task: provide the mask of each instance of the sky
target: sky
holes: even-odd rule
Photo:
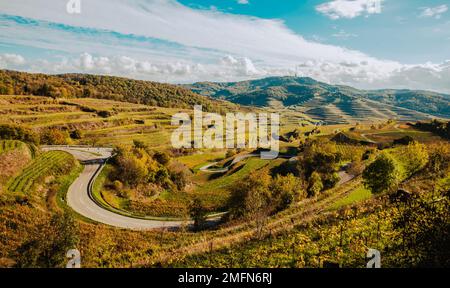
[[[271,76],[306,76],[332,84],[342,84],[364,89],[402,88],[431,90],[450,94],[450,1],[446,0],[178,0],[0,0],[0,69],[5,69],[56,74],[71,72],[123,76],[131,78],[174,83],[188,83],[200,81],[235,81],[261,78]]]

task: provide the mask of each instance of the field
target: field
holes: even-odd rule
[[[335,210],[343,207],[349,205],[368,199],[372,196],[371,192],[362,186],[354,190],[346,197],[335,202],[330,208],[331,209]]]

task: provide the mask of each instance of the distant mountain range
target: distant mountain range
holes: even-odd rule
[[[331,85],[317,81],[311,78],[299,77],[272,77],[256,80],[226,83],[201,82],[188,85],[175,85],[129,79],[120,77],[79,74],[45,75],[4,70],[0,70],[0,95],[37,95],[64,98],[86,97],[117,100],[163,107],[186,108],[191,108],[196,104],[202,104],[207,111],[221,112],[239,109],[233,103],[250,106],[283,108],[287,107],[297,110],[316,120],[321,120],[327,123],[347,123],[393,119],[412,121],[434,118],[450,118],[450,95],[426,91],[400,90],[360,90],[347,86]]]
[[[251,105],[263,107],[291,107],[299,110],[311,117],[330,123],[343,123],[389,119],[394,119],[410,121],[433,118],[450,118],[450,95],[426,91],[384,89],[386,90],[360,90],[347,86],[331,85],[305,77],[270,77],[265,79],[225,83],[201,82],[183,86],[198,94],[226,100],[243,105]]]

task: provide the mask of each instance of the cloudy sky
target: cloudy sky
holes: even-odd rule
[[[450,2],[446,0],[235,0],[0,0],[0,68],[34,72],[56,73],[77,72],[125,76],[132,78],[177,83],[186,83],[198,81],[232,81],[278,75],[290,75],[309,76],[332,84],[345,84],[367,89],[390,88],[425,89],[450,93]]]

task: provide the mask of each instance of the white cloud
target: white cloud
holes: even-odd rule
[[[19,66],[23,66],[26,62],[24,58],[20,55],[14,54],[9,54],[5,53],[7,54],[1,54],[0,57],[0,68],[4,69],[7,68],[14,68]]]
[[[238,0],[237,3],[240,4],[244,5],[249,4],[249,0]]]
[[[359,37],[358,36],[357,34],[349,33],[344,30],[343,31],[342,29],[337,32],[333,34],[332,35],[332,36],[337,38],[346,39],[355,37]]]
[[[188,47],[197,47],[217,51],[221,51],[225,54],[238,55],[269,62],[279,65],[291,65],[295,61],[301,61],[311,58],[315,59],[319,58],[331,61],[340,61],[340,59],[371,58],[362,53],[334,46],[321,44],[308,41],[291,31],[280,20],[270,20],[247,16],[227,14],[219,11],[197,10],[184,6],[173,0],[155,0],[151,1],[141,0],[128,1],[114,0],[92,0],[83,2],[82,14],[74,16],[65,13],[64,0],[58,5],[49,0],[18,0],[12,1],[0,0],[0,11],[13,15],[17,15],[69,25],[114,31],[127,35],[140,35],[173,42]],[[61,45],[60,49],[70,49],[73,45]],[[40,37],[39,33],[35,33],[33,37]],[[47,44],[44,38],[41,42]],[[96,41],[91,45],[97,45]]]
[[[227,55],[209,64],[202,64],[184,61],[173,61],[165,63],[157,63],[150,60],[140,60],[125,56],[107,57],[103,56],[95,57],[86,52],[73,59],[63,59],[58,62],[51,62],[44,60],[37,60],[30,64],[29,70],[35,72],[54,73],[77,72],[123,76],[132,78],[175,83],[188,83],[200,81],[234,81],[254,79],[270,76],[282,76],[298,74],[298,76],[311,77],[317,80],[332,84],[350,85],[357,88],[366,89],[392,88],[403,89],[419,89],[450,93],[450,64],[450,60],[437,64],[431,63],[412,65],[405,65],[393,66],[388,68],[382,64],[374,65],[366,61],[343,61],[335,63],[318,60],[309,60],[298,63],[297,67],[272,67],[262,64],[258,65],[248,58]]]
[[[363,15],[378,14],[382,12],[382,2],[385,0],[332,0],[334,1],[327,2],[320,5],[316,6],[316,10],[334,20],[342,18],[354,18]]]
[[[12,1],[0,0],[0,12],[74,26],[66,30],[56,25],[45,25],[39,20],[30,25],[8,23],[1,27],[0,42],[49,52],[25,61],[20,55],[5,58],[2,54],[0,61],[1,66],[23,65],[17,69],[38,72],[54,73],[77,72],[107,74],[147,80],[181,83],[200,81],[234,81],[281,75],[293,75],[298,64],[301,75],[315,78],[329,83],[350,85],[359,88],[417,88],[450,92],[448,63],[405,66],[395,61],[381,60],[357,51],[307,40],[287,28],[282,21],[230,14],[219,11],[193,9],[182,5],[172,0],[97,0],[83,1],[82,15],[70,15],[65,12],[66,0],[18,0]],[[366,5],[371,1],[349,1],[337,0],[328,3],[345,2],[358,6],[347,11],[335,8],[336,18],[350,18],[359,15],[380,13]],[[105,31],[113,31],[121,37],[116,37]],[[140,39],[130,39],[129,35],[134,35]],[[90,28],[87,32],[76,27]]]
[[[436,19],[440,19],[442,16],[442,14],[447,12],[448,11],[448,7],[445,3],[444,5],[442,5],[434,7],[427,7],[421,8],[422,12],[420,15],[420,17],[432,17]]]
[[[245,57],[237,59],[233,56],[227,55],[220,60],[220,63],[223,68],[228,68],[232,74],[233,74],[239,77],[246,76],[250,76],[257,75],[261,74],[261,72],[257,70],[254,64],[253,63],[249,58]]]

